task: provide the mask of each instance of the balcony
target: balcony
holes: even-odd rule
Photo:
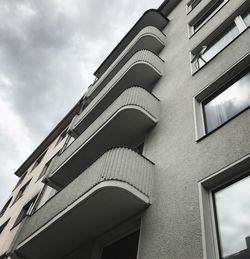
[[[112,64],[105,72],[99,80],[88,89],[88,95],[91,95],[91,98],[94,98],[104,87],[133,55],[140,50],[144,49],[152,52],[157,55],[158,55],[165,45],[166,37],[161,31],[156,28],[151,26],[147,26],[141,30],[124,50],[117,58]]]
[[[109,55],[103,62],[95,72],[94,75],[99,78],[101,77],[110,66],[124,50],[142,29],[148,26],[152,26],[162,31],[168,23],[169,21],[162,13],[157,10],[153,9],[149,9],[151,10],[146,11],[137,22],[119,43]]]
[[[16,243],[16,252],[24,258],[37,259],[55,259],[60,258],[78,246],[100,235],[120,223],[141,212],[151,204],[154,173],[154,167],[153,163],[135,152],[125,148],[116,148],[107,152],[87,169],[79,175],[80,176],[57,194],[31,216],[26,218],[26,221]]]
[[[111,148],[119,146],[134,148],[140,144],[150,129],[158,122],[160,109],[160,103],[158,99],[142,88],[138,87],[131,87],[123,92],[81,135],[60,155],[54,159],[49,170],[50,173],[49,178],[50,182],[58,186],[63,187],[79,176],[79,174],[94,162],[99,157],[105,152]]]
[[[139,86],[151,92],[155,84],[159,79],[162,75],[164,70],[164,61],[157,56],[151,52],[146,50],[142,50],[137,52],[133,56],[101,91],[90,104],[86,107],[78,118],[77,124],[73,131],[74,137],[78,137],[88,126],[92,124],[95,119],[97,119],[104,110],[126,89],[132,86]]]

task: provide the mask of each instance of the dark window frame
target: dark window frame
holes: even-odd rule
[[[0,224],[0,235],[1,235],[8,223],[10,219],[6,220],[1,226]]]
[[[10,197],[3,207],[0,212],[0,217],[2,217],[10,205],[12,201],[13,197]]]
[[[21,187],[16,196],[12,204],[10,205],[12,206],[22,197],[26,189],[31,181],[31,179]]]

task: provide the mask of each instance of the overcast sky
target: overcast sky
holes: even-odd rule
[[[11,191],[18,179],[14,176],[14,172],[80,98],[94,79],[93,73],[111,51],[142,14],[146,10],[150,8],[157,8],[163,0],[83,0],[0,0],[0,110],[1,114],[0,125],[0,208],[5,203]]]

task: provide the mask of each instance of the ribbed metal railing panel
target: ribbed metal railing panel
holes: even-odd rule
[[[160,111],[160,103],[158,99],[157,99],[151,94],[142,88],[138,87],[131,87],[124,91],[97,119],[76,139],[60,156],[55,157],[55,158],[50,169],[51,174],[52,173],[71,157],[79,148],[85,145],[85,143],[91,139],[97,131],[101,130],[102,126],[113,116],[124,108],[124,109],[128,106],[132,108],[136,109],[137,107],[143,110],[144,112],[152,117],[151,119],[156,123],[158,122]]]
[[[146,196],[149,200],[149,203],[152,199],[152,191],[154,175],[154,164],[142,156],[131,150],[126,148],[116,148],[108,151],[73,181],[51,199],[30,217],[28,217],[20,235],[17,243],[21,243],[23,241],[36,231],[38,230],[65,209],[80,198],[95,186],[102,182],[107,182],[111,180],[127,183]]]
[[[91,113],[99,103],[101,103],[103,98],[107,97],[106,96],[119,82],[129,71],[132,67],[138,64],[144,64],[150,67],[160,75],[158,76],[162,76],[164,69],[164,61],[157,56],[153,53],[147,50],[142,50],[137,52],[133,55],[133,56],[120,70],[112,79],[98,94],[91,102],[83,111],[78,118],[80,120],[77,122],[83,121],[86,126],[85,127],[87,128],[91,122],[84,121],[88,116],[91,116]],[[131,85],[135,85],[132,79],[131,81]],[[137,75],[137,77],[143,76],[141,75]]]
[[[127,59],[131,57],[134,53],[133,52],[133,47],[141,40],[146,37],[151,37],[158,41],[163,47],[165,45],[166,37],[160,30],[152,26],[148,26],[144,28],[137,34],[137,35],[130,43],[126,48],[118,57],[106,71],[88,90],[88,95],[90,95],[97,90],[99,90],[96,88],[102,88],[106,85],[107,81],[111,79],[109,75],[114,76],[115,73],[120,70],[121,67],[126,63]],[[158,48],[156,51],[155,46],[157,44],[152,44],[152,47],[148,49],[156,54],[160,54]],[[130,52],[132,52],[131,55],[130,54],[129,56]]]

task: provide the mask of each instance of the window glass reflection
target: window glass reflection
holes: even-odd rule
[[[39,201],[36,207],[36,210],[43,206],[45,203],[57,193],[57,190],[56,190],[49,186],[45,186],[45,189],[44,189]]]
[[[221,37],[216,40],[209,46],[207,47],[206,51],[202,54],[198,60],[199,66],[199,68],[203,66],[231,42],[238,36],[240,32],[239,31],[235,24],[233,24]]]
[[[250,190],[250,176],[247,177],[221,190],[214,193],[214,197],[217,217],[217,222],[220,244],[221,258],[226,259],[245,259],[250,258]]]
[[[250,106],[250,71],[247,74],[224,91],[208,102],[204,106],[204,112],[206,125],[206,129],[207,133],[213,130],[221,125],[242,111]]]
[[[250,25],[250,11],[249,9],[245,15],[243,15],[243,19],[247,27],[249,27]]]

